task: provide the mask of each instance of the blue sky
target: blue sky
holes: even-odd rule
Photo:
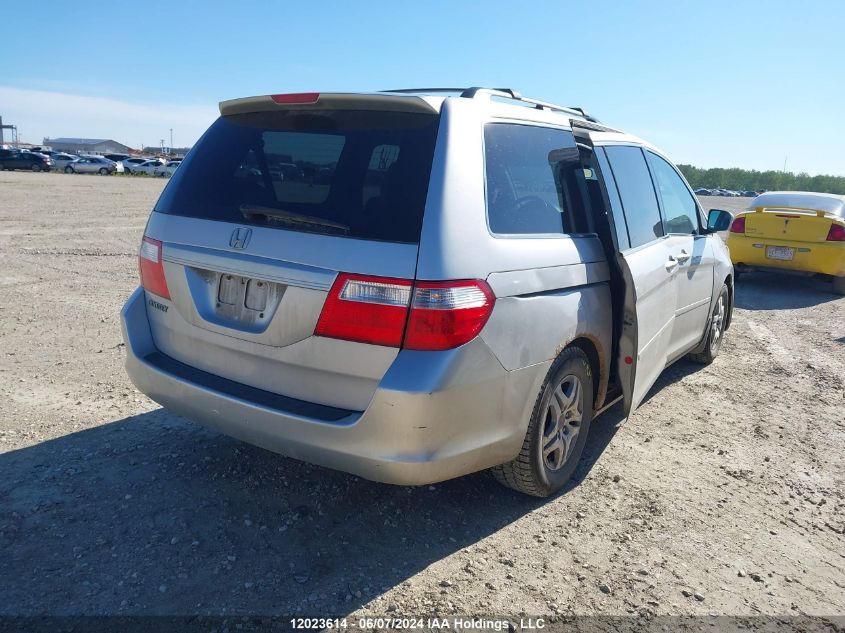
[[[216,102],[232,97],[281,92],[371,90],[411,86],[507,86],[541,99],[585,107],[598,118],[654,142],[679,163],[781,170],[787,156],[787,170],[845,175],[845,3],[841,0],[767,1],[519,2],[322,2],[206,2],[6,3],[0,52],[0,116],[19,127],[23,140],[40,143],[43,136],[88,136],[113,138],[132,146],[156,144],[174,129],[174,145],[191,145],[216,115]]]

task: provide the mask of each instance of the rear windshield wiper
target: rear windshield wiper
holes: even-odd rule
[[[251,219],[255,216],[260,216],[286,223],[327,228],[346,234],[350,233],[350,227],[346,225],[325,219],[259,205],[246,204],[242,204],[239,208],[242,215],[247,219]]]

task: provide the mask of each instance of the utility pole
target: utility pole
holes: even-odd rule
[[[788,156],[785,156],[783,170],[784,173],[786,173],[786,169]]]
[[[170,139],[169,156],[171,156],[172,158],[173,152],[173,130],[174,129],[170,128]]]

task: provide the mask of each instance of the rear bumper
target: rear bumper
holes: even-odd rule
[[[154,346],[147,317],[144,291],[138,288],[121,311],[122,330],[127,350],[126,370],[137,388],[165,407],[192,420],[236,438],[297,459],[356,474],[367,479],[401,485],[418,485],[445,480],[494,466],[512,459],[520,450],[534,396],[549,366],[543,363],[508,373],[482,340],[477,339],[457,349],[444,352],[402,351],[381,381],[366,411],[308,415],[307,403],[291,406],[258,396],[242,385],[240,390],[208,380],[192,380],[188,374],[171,369]]]
[[[750,267],[762,267],[825,274],[835,276],[845,276],[845,242],[800,242],[758,237],[746,237],[730,233],[726,242],[734,265],[744,265]],[[790,260],[771,259],[766,256],[767,246],[783,246],[795,249],[794,259]]]

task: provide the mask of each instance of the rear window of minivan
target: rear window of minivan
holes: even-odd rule
[[[363,239],[417,243],[419,239],[439,118],[436,114],[342,110],[282,110],[221,116],[193,148],[174,175],[155,206],[156,212],[204,219],[305,232],[330,234]]]

